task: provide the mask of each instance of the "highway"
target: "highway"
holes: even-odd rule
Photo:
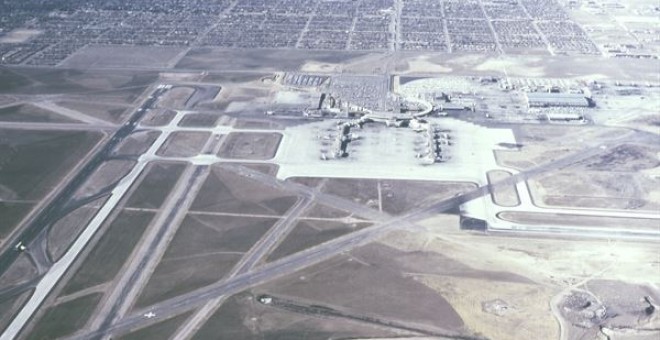
[[[128,331],[147,323],[154,322],[142,316],[146,312],[154,312],[160,320],[176,315],[204,304],[210,300],[233,294],[258,285],[293,273],[378,239],[393,230],[410,227],[416,222],[435,215],[455,208],[464,203],[490,194],[492,188],[510,186],[549,171],[560,169],[603,152],[603,146],[599,145],[564,157],[550,163],[511,176],[501,181],[480,187],[463,194],[444,200],[423,208],[415,210],[403,215],[391,218],[385,222],[351,233],[254,269],[231,278],[227,278],[210,285],[171,299],[166,300],[122,319],[106,329],[99,330],[78,336],[73,339],[96,339],[100,335]],[[382,214],[378,220],[383,220]],[[618,139],[610,142],[616,143]]]

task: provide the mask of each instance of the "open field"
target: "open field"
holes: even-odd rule
[[[439,216],[420,223],[427,228],[428,232],[396,232],[389,235],[383,240],[385,244],[405,252],[409,258],[399,255],[391,265],[406,264],[405,272],[444,296],[453,306],[469,328],[490,339],[499,340],[536,338],[541,333],[550,339],[559,337],[557,323],[550,308],[550,300],[564,289],[590,278],[605,278],[630,282],[647,283],[660,281],[657,270],[659,264],[653,243],[621,242],[602,240],[575,240],[537,239],[526,237],[484,237],[457,232],[446,226],[452,216]],[[557,242],[561,242],[563,247],[557,247]]]
[[[269,49],[261,51],[252,49],[248,50],[238,50],[211,48],[196,48],[187,53],[186,56],[177,63],[176,68],[185,69],[221,70],[254,70],[263,72],[274,71],[293,71],[302,69],[307,62],[316,62],[329,65],[335,65],[353,58],[367,54],[363,52],[312,51],[280,50]]]
[[[158,127],[167,125],[176,115],[176,111],[165,109],[151,109],[143,118],[140,123],[142,125],[148,127]]]
[[[33,291],[29,290],[19,295],[12,297],[0,302],[0,330],[4,330],[11,321],[16,314],[31,295]]]
[[[72,168],[85,156],[100,139],[102,135],[98,133],[86,132],[35,131],[0,130],[0,157],[2,166],[0,170],[0,198],[7,200],[38,200],[53,189]]]
[[[74,195],[75,199],[87,198],[100,193],[105,190],[111,190],[113,184],[115,184],[123,178],[135,166],[136,162],[127,160],[110,160],[101,164],[97,169]]]
[[[179,126],[184,127],[211,127],[215,126],[220,116],[215,114],[201,113],[191,113],[185,115],[181,121],[179,122]]]
[[[402,333],[344,320],[328,318],[318,318],[313,316],[282,311],[262,304],[256,301],[257,295],[246,292],[229,297],[222,305],[195,335],[194,340],[212,339],[222,340],[263,338],[277,340],[318,340],[338,337],[342,339],[354,339],[387,338],[396,336]]]
[[[22,202],[0,201],[0,216],[3,216],[0,220],[0,244],[2,244],[3,239],[6,238],[31,210],[36,202]]]
[[[193,94],[195,91],[195,89],[191,87],[175,87],[166,92],[163,96],[160,97],[156,104],[156,107],[175,110],[180,109],[184,109],[188,100]]]
[[[277,122],[257,120],[239,119],[234,123],[234,128],[239,129],[265,129],[280,130],[284,128],[284,126]]]
[[[167,339],[174,335],[174,333],[178,328],[182,324],[190,317],[191,313],[189,312],[166,320],[145,328],[130,333],[117,338],[120,340],[158,340]]]
[[[98,211],[98,207],[102,205],[106,198],[100,198],[81,207],[69,213],[53,224],[48,230],[47,244],[48,246],[48,253],[51,259],[56,260],[60,258]]]
[[[658,219],[631,218],[596,217],[565,214],[539,213],[529,212],[512,212],[506,211],[498,214],[498,217],[504,220],[520,224],[533,225],[562,225],[588,227],[629,229],[634,230],[638,229],[654,231],[658,231]]]
[[[563,171],[549,174],[528,182],[534,203],[540,206],[560,206],[607,209],[622,209],[655,211],[660,208],[659,191],[660,181],[656,178],[651,177],[640,172],[572,171]]]
[[[122,141],[122,143],[115,149],[114,154],[119,155],[138,156],[142,154],[147,151],[160,134],[160,132],[156,131],[139,131],[141,132],[136,132],[130,135]]]
[[[119,67],[124,68],[128,67],[139,68],[164,68],[184,49],[176,47],[126,46],[89,46],[82,49],[64,61],[63,66],[77,68],[90,68]]]
[[[199,154],[212,133],[209,132],[173,132],[168,138],[165,143],[157,153],[157,155],[168,157],[190,157]]]
[[[462,331],[464,327],[463,321],[443,297],[422,284],[398,271],[382,266],[392,259],[378,254],[387,250],[381,246],[366,246],[353,251],[349,256],[340,256],[328,261],[313,266],[293,275],[265,284],[254,289],[255,292],[287,297],[292,300],[300,299],[313,301],[317,304],[340,307],[351,310],[355,314],[370,315],[399,322],[430,326],[451,331]]]
[[[226,170],[220,165],[214,165],[211,173],[203,185],[189,210],[197,212],[237,213],[244,214],[258,214],[274,216],[280,216],[288,210],[298,199],[295,195],[259,183]]]
[[[502,187],[494,189],[491,194],[492,199],[495,204],[506,207],[512,207],[520,205],[520,199],[516,190],[515,186],[509,186],[507,187]],[[490,184],[499,182],[511,176],[511,173],[504,171],[499,170],[495,170],[487,173],[488,180]]]
[[[67,101],[57,102],[57,105],[73,110],[78,111],[87,115],[104,120],[111,123],[119,124],[125,121],[130,113],[129,107],[125,105],[118,105],[110,103],[99,102],[77,101],[70,100],[72,101]]]
[[[326,221],[308,220],[310,221],[299,220],[295,227],[289,234],[268,257],[268,261],[274,261],[297,252],[304,250],[316,245],[357,230],[362,229],[371,225],[370,223],[355,223],[349,224],[332,221]]]
[[[282,135],[278,133],[259,133],[237,132],[232,132],[227,135],[217,155],[223,158],[257,160],[265,160],[272,159],[276,154]]]
[[[275,223],[276,219],[220,216],[207,216],[196,214],[188,214],[170,243],[165,253],[139,298],[136,304],[137,308],[149,305],[170,297],[176,296],[219,280],[236,264],[244,253]]]
[[[37,320],[28,336],[29,339],[50,339],[63,337],[72,333],[84,326],[99,302],[101,298],[102,294],[98,293],[88,295],[51,307],[44,311],[43,316]]]
[[[0,222],[0,239],[7,237],[27,215],[29,210],[55,188],[65,177],[90,151],[101,138],[102,134],[89,132],[43,131],[36,131],[4,130],[0,129],[0,208],[5,212]]]
[[[3,68],[0,72],[0,91],[6,94],[30,94],[34,95],[53,94],[84,95],[87,99],[92,98],[115,99],[115,103],[131,104],[151,84],[157,80],[159,73],[150,71],[126,71],[114,70],[110,71],[98,70],[48,69],[38,68],[11,69]]]
[[[139,211],[125,211],[120,213],[112,222],[96,244],[86,256],[80,266],[63,289],[62,295],[68,295],[84,289],[110,281],[114,278],[126,261],[149,224],[155,213]]]
[[[13,106],[11,106],[0,109],[0,121],[9,122],[36,122],[59,123],[76,123],[76,121],[51,111],[47,110],[28,104],[20,104]]]
[[[163,203],[174,186],[176,182],[184,170],[186,165],[182,163],[162,163],[151,163],[148,167],[148,169],[126,203],[126,207],[139,208],[159,208]]]
[[[408,210],[451,197],[477,187],[473,184],[461,182],[421,181],[393,180],[358,179],[330,178],[325,181],[320,190],[327,193],[350,199],[358,203],[396,215],[404,213]]]

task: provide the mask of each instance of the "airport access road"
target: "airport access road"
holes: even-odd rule
[[[161,320],[184,312],[197,307],[205,303],[210,299],[227,296],[296,272],[373,241],[377,240],[393,230],[408,228],[421,220],[455,208],[467,202],[489,195],[494,188],[510,186],[522,181],[529,179],[549,171],[561,169],[603,152],[609,145],[599,145],[572,154],[529,170],[521,172],[498,182],[479,187],[466,193],[438,202],[430,206],[412,211],[406,214],[395,217],[385,222],[340,237],[259,267],[253,270],[229,279],[225,279],[213,284],[161,302],[137,312],[120,320],[107,328],[80,335],[73,339],[96,339],[99,335],[125,332],[154,321],[144,318],[144,313],[153,312]],[[616,138],[609,143],[613,144],[618,143],[620,139]]]

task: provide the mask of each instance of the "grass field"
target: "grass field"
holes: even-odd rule
[[[273,261],[322,243],[357,230],[370,226],[370,223],[357,223],[353,225],[339,222],[329,221],[324,221],[310,220],[308,221],[299,221],[291,232],[268,257],[267,261]]]
[[[149,305],[170,297],[175,296],[212,283],[222,278],[238,261],[247,250],[275,223],[276,219],[221,216],[201,216],[197,214],[189,214],[184,221],[169,245],[161,261],[155,270],[137,303],[138,307]]]
[[[60,106],[68,108],[112,123],[119,124],[125,121],[131,111],[127,105],[119,105],[107,103],[83,101],[77,101],[72,100],[68,101],[64,101],[56,103]]]
[[[62,179],[92,148],[100,139],[102,134],[93,132],[39,131],[32,130],[28,131],[8,130],[0,130],[0,198],[15,200],[38,200],[53,189]]]
[[[112,280],[126,261],[143,234],[154,215],[154,213],[138,211],[122,211],[109,226],[105,233],[84,260],[73,276],[67,283],[62,292],[62,295],[67,295]]]
[[[158,208],[161,206],[176,183],[181,174],[185,170],[186,165],[182,163],[153,163],[148,166],[149,169],[136,189],[131,195],[126,204],[127,207],[140,208]]]
[[[33,207],[35,203],[11,202],[6,202],[0,201],[0,216],[3,216],[0,220],[0,244],[2,244],[2,240],[8,236],[18,224],[30,211]]]
[[[282,137],[281,133],[260,133],[238,132],[232,132],[227,135],[217,155],[223,158],[257,160],[265,160],[272,159],[275,155]]]
[[[285,212],[295,203],[298,198],[290,193],[251,180],[224,169],[219,165],[215,165],[194,201],[190,210],[204,212],[218,212],[248,214],[257,214],[279,216]]]
[[[79,234],[87,225],[97,212],[100,206],[105,200],[105,198],[101,198],[77,209],[69,213],[53,224],[48,230],[48,253],[51,259],[57,260],[63,255],[68,248],[75,240]]]
[[[191,316],[191,312],[179,315],[158,323],[122,336],[117,339],[121,340],[161,340],[170,338],[186,319]]]
[[[98,293],[88,295],[48,308],[40,319],[38,319],[34,327],[27,337],[30,339],[39,340],[43,340],[59,338],[73,333],[85,325],[103,295]]]
[[[197,113],[191,113],[185,115],[178,125],[182,127],[214,127],[220,116],[215,114]]]
[[[18,104],[18,105],[2,108],[0,110],[0,121],[9,122],[35,122],[58,123],[76,123],[76,121],[51,111],[27,104]]]
[[[169,157],[190,157],[199,154],[207,141],[211,134],[210,132],[173,132],[168,138],[165,143],[157,153],[159,155]]]

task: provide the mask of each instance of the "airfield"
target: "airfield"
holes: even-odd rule
[[[181,12],[128,11],[127,18],[108,16],[107,21],[145,22],[142,36],[114,28],[97,33],[95,14],[124,12],[108,8],[53,17],[41,27],[14,28],[0,39],[0,117],[0,339],[590,339],[656,339],[660,334],[660,259],[657,252],[660,239],[660,87],[657,71],[657,45],[634,13],[648,14],[645,0],[624,9],[602,5],[526,0],[501,6],[489,1],[443,1],[440,6],[426,7],[419,1],[393,1],[393,11],[379,12],[380,1],[317,1],[309,9],[294,0],[269,3],[254,0],[207,8],[224,19],[205,28],[213,18],[197,12],[186,14],[185,29],[172,27]],[[81,45],[66,41],[45,49],[58,22],[88,22],[80,34]],[[554,98],[546,105],[530,105],[533,93]],[[333,5],[345,8],[348,15],[323,16]],[[157,40],[152,36],[164,26],[169,33]],[[630,47],[633,41],[647,41],[645,49]],[[607,15],[621,25],[598,21]]]

